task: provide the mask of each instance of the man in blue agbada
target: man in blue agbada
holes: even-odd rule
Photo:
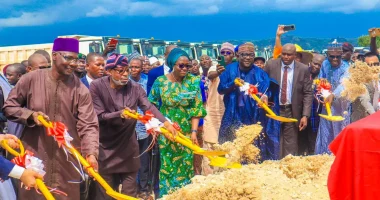
[[[344,90],[342,83],[344,78],[346,78],[350,75],[348,71],[349,65],[347,62],[343,62],[342,59],[343,52],[341,47],[329,47],[327,53],[329,58],[322,63],[319,79],[320,78],[328,79],[327,80],[331,85],[331,95],[324,100],[325,102],[329,102],[331,106],[331,111],[333,116],[343,116],[345,119],[342,121],[334,122],[321,118],[320,117],[320,121],[315,150],[315,154],[322,154],[327,153],[332,154],[328,147],[329,145],[338,135],[350,122],[350,102],[346,99],[341,96],[341,92]],[[321,113],[326,115],[326,110],[324,106]]]
[[[268,75],[260,68],[253,64],[255,55],[254,50],[254,45],[251,43],[246,43],[239,46],[239,55],[238,62],[234,62],[227,66],[225,72],[222,73],[220,77],[220,83],[218,87],[218,92],[224,95],[225,112],[222,119],[219,136],[219,144],[236,139],[235,132],[239,127],[246,125],[251,125],[260,122],[263,127],[263,130],[259,140],[256,140],[255,145],[261,150],[261,160],[274,160],[279,159],[279,149],[280,145],[279,141],[280,135],[280,122],[268,118],[265,111],[259,107],[256,101],[249,96],[240,91],[239,87],[235,85],[234,80],[238,78],[253,85],[258,85],[258,92],[264,94],[260,97],[264,102],[268,102],[268,100],[274,103],[272,110],[277,114],[279,114],[279,87],[275,80],[270,79]]]

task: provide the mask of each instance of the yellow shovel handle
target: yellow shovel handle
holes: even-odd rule
[[[18,140],[20,148],[20,153],[16,151],[7,144],[7,140],[3,140],[1,143],[1,146],[11,154],[16,157],[21,155],[22,157],[25,153],[24,146],[20,140]],[[37,186],[38,188],[47,200],[55,200],[55,199],[52,194],[51,194],[49,190],[41,179],[36,179]]]
[[[20,148],[20,152],[18,152],[12,148],[8,145],[7,140],[3,140],[2,142],[1,140],[1,144],[2,148],[3,148],[7,151],[14,156],[24,155],[25,153],[24,147],[21,141],[19,139],[18,141]]]
[[[115,192],[112,187],[110,187],[106,181],[101,177],[99,173],[95,172],[95,171],[87,161],[74,147],[70,147],[65,144],[65,147],[75,156],[73,157],[77,157],[84,168],[87,169],[88,174],[94,178],[106,191],[107,192]],[[42,116],[38,116],[39,121],[46,127],[53,127],[51,122],[47,122]],[[136,200],[138,199],[129,196],[120,194],[121,197],[120,200]]]
[[[36,179],[36,183],[38,188],[43,195],[47,200],[55,200],[55,199],[51,193],[50,194],[50,190],[49,190],[41,179]]]
[[[260,106],[270,115],[271,115],[275,116],[276,114],[263,102],[261,100],[256,94],[251,94],[251,96],[258,104]],[[240,87],[244,85],[237,79],[235,79],[234,83],[238,86]]]
[[[327,111],[328,116],[332,116],[331,107],[330,103],[326,102],[328,103],[325,103],[326,113]]]

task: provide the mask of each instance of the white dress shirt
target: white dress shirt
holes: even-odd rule
[[[89,84],[90,85],[92,84],[90,83],[94,80],[92,79],[86,74],[86,78]]]
[[[285,66],[287,66],[282,61],[281,64],[281,76],[280,93],[279,95],[280,99],[280,105],[286,105],[291,104],[292,92],[293,85],[294,69],[295,62],[294,61],[289,65],[288,66],[289,67],[287,70],[287,82],[286,99],[286,103],[284,104],[281,103],[281,91],[282,87],[283,75],[285,70]]]
[[[165,76],[167,74],[169,74],[170,70],[170,69],[166,64],[165,62],[164,65],[164,72]]]

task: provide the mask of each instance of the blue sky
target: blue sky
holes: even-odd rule
[[[119,34],[123,37],[142,38],[148,38],[153,37],[157,39],[189,41],[202,41],[240,39],[247,40],[264,39],[274,37],[277,24],[296,24],[297,30],[290,34],[302,37],[318,37],[329,38],[338,37],[354,38],[367,33],[368,28],[380,26],[380,0],[162,0],[158,1],[150,0],[62,0],[0,0],[0,45],[14,45],[52,42],[56,36],[72,34],[97,35],[115,35]]]

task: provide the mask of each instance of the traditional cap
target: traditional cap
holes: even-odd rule
[[[56,52],[57,51],[65,51],[70,52],[79,53],[79,42],[77,39],[71,38],[58,38],[54,40],[53,49],[52,51]]]
[[[128,61],[131,61],[132,59],[139,58],[141,57],[140,53],[139,53],[136,51],[134,51],[134,52],[128,55],[127,57]]]
[[[150,57],[149,60],[150,65],[151,65],[157,62],[158,61],[160,61],[155,57]]]
[[[232,52],[234,52],[234,45],[231,44],[231,43],[225,42],[227,43],[223,43],[221,46],[221,50],[228,50]]]
[[[78,54],[78,59],[83,60],[87,59],[86,58],[86,55],[85,55],[81,53]]]
[[[253,48],[254,49],[255,48],[253,43],[249,42],[246,42],[246,43],[239,45],[238,50],[239,50],[243,47]]]
[[[115,53],[113,53],[107,58],[105,70],[113,69],[117,67],[117,65],[127,66],[128,64],[128,59],[123,55]]]
[[[353,52],[354,50],[353,44],[352,46],[350,43],[346,42],[342,44],[342,50],[344,51],[348,51]]]

